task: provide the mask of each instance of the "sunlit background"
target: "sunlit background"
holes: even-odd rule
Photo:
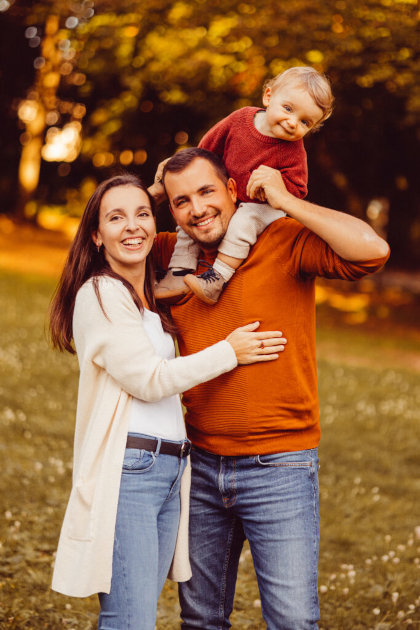
[[[195,146],[204,132],[216,121],[241,105],[260,105],[263,80],[293,65],[312,65],[330,76],[336,100],[334,115],[321,130],[306,142],[309,155],[309,198],[370,220],[390,240],[393,253],[391,264],[402,268],[420,264],[420,229],[418,151],[420,107],[418,5],[417,0],[267,0],[249,3],[239,0],[113,0],[50,0],[38,1],[0,0],[2,151],[0,181],[2,212],[56,226],[57,215],[78,217],[96,183],[120,167],[135,170],[150,182],[157,162],[183,146]]]

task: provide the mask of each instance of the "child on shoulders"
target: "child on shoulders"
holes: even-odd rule
[[[264,84],[262,101],[265,109],[254,107],[244,107],[224,118],[207,132],[198,147],[214,152],[222,159],[229,174],[236,182],[240,204],[230,222],[224,238],[218,248],[218,254],[213,266],[200,275],[192,275],[198,264],[199,246],[182,230],[177,228],[177,241],[170,263],[168,272],[156,288],[155,294],[157,299],[172,298],[192,290],[200,299],[209,304],[216,304],[224,287],[247,256],[251,247],[269,224],[286,215],[282,211],[271,208],[262,193],[257,201],[248,197],[246,191],[250,173],[262,164],[280,170],[287,189],[297,197],[304,198],[307,193],[307,162],[303,139],[305,135],[318,129],[332,113],[333,98],[328,78],[311,67],[292,67]]]

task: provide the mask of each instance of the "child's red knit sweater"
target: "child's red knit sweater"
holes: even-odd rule
[[[308,176],[306,152],[302,140],[291,142],[263,135],[255,128],[254,119],[256,113],[261,110],[255,107],[245,107],[234,112],[219,122],[207,132],[200,142],[199,147],[214,152],[222,159],[229,174],[237,182],[238,192],[238,199],[243,202],[251,201],[255,203],[255,199],[250,199],[246,194],[246,188],[251,172],[262,164],[280,170],[287,189],[295,196],[303,199],[307,193],[307,182]]]

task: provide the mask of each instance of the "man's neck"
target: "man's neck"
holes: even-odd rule
[[[218,249],[216,245],[215,247],[209,248],[201,248],[200,250],[199,259],[203,260],[212,265],[217,256],[218,252]]]

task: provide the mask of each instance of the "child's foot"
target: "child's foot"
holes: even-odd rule
[[[156,285],[154,290],[155,298],[159,300],[165,300],[180,297],[189,292],[189,288],[184,281],[186,275],[191,273],[192,270],[178,270],[174,271],[170,269],[161,281]]]
[[[206,303],[212,305],[216,304],[223,289],[226,283],[224,278],[211,266],[207,271],[197,276],[190,274],[185,276],[185,283],[194,293],[197,297]]]

